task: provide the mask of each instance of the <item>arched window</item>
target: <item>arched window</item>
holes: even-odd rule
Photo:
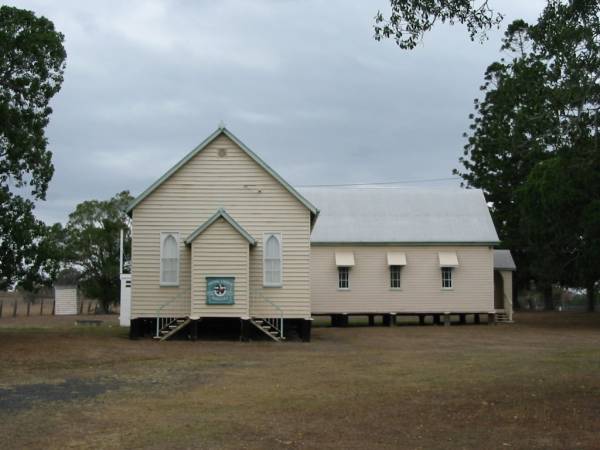
[[[264,286],[273,287],[278,287],[282,286],[282,260],[281,235],[277,233],[265,234],[264,255],[264,262],[263,266],[264,270]]]
[[[161,233],[161,256],[160,279],[160,285],[175,286],[179,284],[179,258],[178,237],[178,233]]]

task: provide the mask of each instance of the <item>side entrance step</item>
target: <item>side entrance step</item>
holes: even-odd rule
[[[253,325],[274,341],[278,342],[282,342],[285,338],[277,326],[273,324],[270,320],[264,319],[255,318],[251,318],[250,321]]]
[[[509,316],[505,313],[496,313],[496,322],[499,323],[515,323],[511,320],[509,320]]]
[[[168,323],[159,330],[159,335],[153,338],[162,341],[168,340],[178,332],[187,326],[188,326],[191,321],[191,318],[176,318]]]

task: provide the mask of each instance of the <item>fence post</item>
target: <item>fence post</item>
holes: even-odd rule
[[[40,311],[40,316],[44,315],[43,314],[44,300],[44,299],[45,298],[41,298]]]
[[[56,300],[53,301],[52,311],[52,315],[55,315],[55,308]]]
[[[2,318],[2,314],[3,308],[4,299],[3,299],[1,300],[0,301],[0,318]]]
[[[16,317],[17,313],[17,300],[15,297],[13,304],[13,317]]]
[[[80,305],[79,311],[79,315],[82,315],[83,313],[83,300],[81,300]]]
[[[93,302],[89,301],[88,302],[87,314],[90,315],[91,307],[92,303]]]
[[[29,300],[27,303],[27,310],[26,314],[28,318],[30,315],[30,311],[31,303]]]

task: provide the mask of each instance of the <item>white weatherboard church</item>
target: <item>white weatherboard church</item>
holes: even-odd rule
[[[498,239],[483,195],[479,190],[447,189],[372,189],[308,188],[297,191],[227,129],[220,127],[145,191],[128,207],[132,220],[131,279],[123,278],[129,286],[122,288],[122,323],[130,319],[131,338],[151,334],[161,339],[184,335],[194,339],[202,328],[211,323],[237,323],[243,340],[257,332],[278,341],[297,333],[305,341],[310,340],[312,316],[331,315],[333,325],[345,325],[350,315],[382,316],[385,324],[392,324],[398,315],[417,316],[422,324],[429,315],[437,324],[454,316],[465,323],[467,315],[473,315],[477,323],[483,314],[491,321],[512,319],[512,259],[507,251],[494,254]]]

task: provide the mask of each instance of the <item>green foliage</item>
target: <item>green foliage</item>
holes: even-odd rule
[[[53,172],[51,153],[47,149],[47,140],[44,134],[52,110],[49,106],[49,101],[60,89],[63,79],[66,55],[63,45],[63,35],[55,30],[52,22],[43,17],[36,17],[33,12],[2,5],[0,9],[0,82],[2,86],[0,93],[0,185],[4,187],[10,178],[16,188],[29,184],[36,199],[43,199]]]
[[[44,237],[45,227],[33,215],[34,204],[32,200],[43,200],[54,169],[51,162],[52,153],[47,150],[47,141],[44,134],[52,109],[48,106],[50,100],[60,89],[63,78],[66,55],[63,45],[63,35],[55,30],[52,22],[43,17],[36,17],[32,12],[1,5],[0,10],[0,232],[0,289],[6,289],[25,276],[31,281],[40,270],[36,265],[37,244]],[[20,189],[29,189],[26,199],[17,194]]]
[[[546,286],[552,283],[582,286],[593,292],[594,283],[600,279],[600,254],[596,250],[600,226],[598,207],[600,195],[600,153],[598,147],[598,114],[600,106],[600,20],[598,0],[581,0],[570,2],[551,0],[536,24],[529,25],[522,21],[516,21],[508,27],[502,48],[513,55],[512,60],[496,62],[488,68],[482,90],[486,95],[481,102],[476,100],[470,135],[462,159],[463,171],[454,170],[465,180],[467,185],[483,189],[492,205],[492,213],[504,245],[514,250],[522,282],[531,275]]]
[[[466,25],[472,41],[476,38],[485,39],[486,31],[500,23],[503,17],[489,6],[487,0],[476,1],[472,0],[390,0],[391,12],[386,16],[379,10],[375,17],[374,36],[377,41],[387,38],[393,38],[398,46],[403,49],[412,49],[421,41],[424,34],[432,29],[436,22],[453,24],[458,23]]]
[[[66,259],[71,267],[79,269],[81,273],[80,285],[86,297],[98,299],[105,311],[112,304],[118,302],[120,285],[119,274],[119,238],[120,230],[125,230],[125,249],[130,248],[131,237],[130,232],[130,219],[124,211],[134,198],[125,190],[107,201],[90,200],[80,203],[69,216],[69,220],[65,229],[66,235],[66,244],[65,249]]]
[[[481,91],[485,94],[483,99],[474,101],[475,113],[471,115],[470,133],[464,133],[468,140],[463,155],[459,160],[463,167],[462,171],[454,169],[454,173],[460,175],[468,186],[483,189],[491,205],[491,212],[504,247],[511,249],[519,270],[518,274],[522,283],[529,278],[527,254],[524,250],[527,244],[521,232],[521,211],[515,200],[515,191],[521,187],[536,164],[548,157],[554,132],[559,123],[555,112],[547,101],[552,94],[547,82],[547,67],[542,61],[530,55],[531,39],[528,33],[529,27],[524,21],[517,21],[509,26],[503,41],[503,49],[513,52],[513,58],[509,61],[501,60],[490,65],[486,71]]]
[[[31,201],[13,195],[6,189],[0,189],[0,290],[5,290],[13,285],[15,281],[29,273],[36,260],[37,247],[36,242],[43,235],[44,225],[33,216],[32,212],[33,206]]]
[[[34,244],[31,245],[31,257],[28,262],[27,271],[19,277],[18,286],[26,291],[34,293],[44,286],[51,286],[64,266],[66,257],[66,233],[60,222],[50,226],[46,226],[42,222],[38,222],[37,234]]]

